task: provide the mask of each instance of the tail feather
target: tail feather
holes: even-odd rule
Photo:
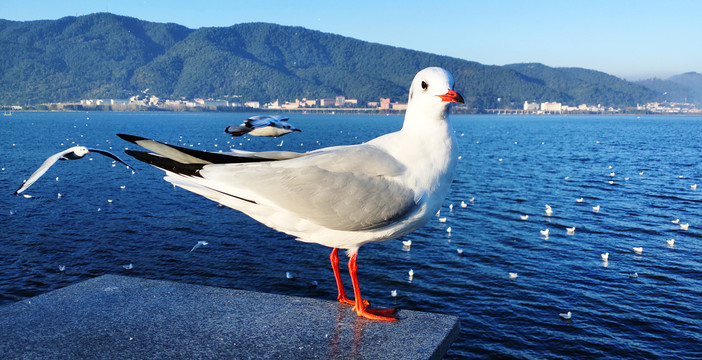
[[[129,155],[139,160],[151,165],[167,171],[183,175],[200,177],[199,171],[207,164],[185,164],[162,156],[141,151],[129,150],[124,151]]]
[[[121,138],[125,140],[141,146],[165,157],[173,159],[182,164],[214,164],[241,163],[258,162],[276,160],[267,158],[257,157],[240,156],[231,154],[217,153],[201,151],[183,147],[167,144],[153,140],[137,136],[124,134],[116,134]]]

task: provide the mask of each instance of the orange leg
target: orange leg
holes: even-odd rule
[[[363,302],[361,295],[357,277],[357,254],[353,254],[350,258],[348,265],[354,291],[355,303],[353,308],[357,313],[358,315],[372,320],[393,321],[398,320],[393,315],[395,311],[394,309],[373,309],[368,306],[368,304]]]
[[[340,273],[339,266],[338,248],[334,248],[330,255],[330,259],[335,277],[336,282],[338,290],[338,300],[343,303],[352,305],[356,304],[346,296],[343,286]]]

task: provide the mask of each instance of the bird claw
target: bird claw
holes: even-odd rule
[[[378,309],[368,308],[364,306],[362,309],[356,309],[356,306],[352,309],[355,310],[359,316],[372,320],[389,321],[396,321],[398,320],[394,315],[396,311],[395,309]]]

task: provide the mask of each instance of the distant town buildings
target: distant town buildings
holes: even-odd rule
[[[392,102],[390,98],[380,98],[376,101],[367,102],[364,106],[359,106],[358,100],[341,96],[333,98],[309,99],[305,98],[282,102],[278,100],[267,103],[262,103],[258,101],[249,101],[242,103],[228,100],[195,98],[191,100],[181,99],[165,99],[154,96],[148,96],[145,91],[139,95],[133,96],[128,99],[86,99],[75,102],[44,104],[28,108],[55,110],[100,110],[123,111],[161,110],[170,111],[232,111],[250,109],[295,111],[331,111],[356,111],[397,112],[407,111],[407,103]],[[540,102],[534,102],[524,101],[522,108],[471,109],[475,112],[482,112],[500,114],[597,114],[630,113],[645,114],[649,113],[678,114],[702,114],[702,109],[698,109],[694,104],[684,103],[660,103],[654,102],[623,109],[611,107],[605,107],[599,104],[595,105],[581,104],[577,106],[571,106],[552,101]],[[469,105],[462,105],[454,107],[456,111],[461,112],[469,111]],[[18,111],[24,108],[20,106],[12,106],[12,110]],[[225,96],[231,99],[236,99],[240,96]]]

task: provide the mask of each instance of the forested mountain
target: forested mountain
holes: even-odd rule
[[[665,80],[655,78],[638,81],[637,84],[642,85],[656,92],[660,101],[675,102],[683,102],[692,103],[702,107],[702,74],[694,72],[689,72],[682,74],[673,76]]]
[[[552,68],[539,64],[517,64],[505,66],[489,66],[470,61],[378,44],[302,28],[263,23],[248,23],[225,27],[191,29],[175,24],[154,23],[106,13],[55,20],[20,22],[0,20],[0,104],[32,104],[46,102],[72,101],[88,98],[126,98],[148,89],[148,94],[166,98],[223,98],[236,95],[243,101],[253,100],[262,101],[331,97],[341,95],[364,102],[387,96],[394,101],[406,101],[409,84],[416,71],[428,66],[441,66],[451,71],[460,90],[472,108],[521,107],[524,101],[556,101],[571,105],[586,103],[607,106],[630,106],[659,99],[656,91],[597,71],[573,68]]]

